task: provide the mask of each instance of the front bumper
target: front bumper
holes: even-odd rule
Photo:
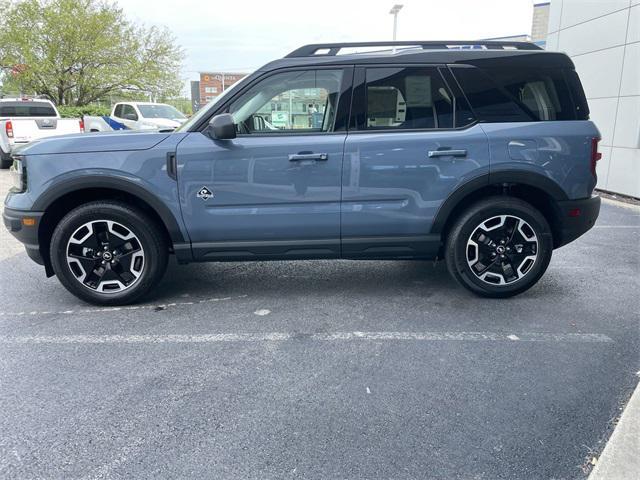
[[[601,203],[601,199],[597,194],[587,199],[563,201],[558,202],[559,214],[559,237],[555,243],[556,248],[567,244],[581,236],[593,227],[599,214]]]
[[[24,244],[29,257],[40,265],[45,265],[40,251],[38,239],[38,229],[44,212],[36,212],[10,209],[5,207],[2,217],[4,225],[17,240]],[[25,219],[34,219],[34,225],[29,225],[30,221],[25,223]]]

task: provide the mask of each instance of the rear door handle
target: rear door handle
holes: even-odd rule
[[[289,154],[289,161],[299,161],[310,160],[325,161],[329,158],[327,153],[300,153],[296,154]]]
[[[458,157],[466,157],[468,151],[464,149],[439,149],[434,151],[428,151],[428,158],[441,157],[449,156]]]

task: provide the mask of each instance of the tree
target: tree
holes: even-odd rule
[[[142,92],[154,96],[175,96],[182,88],[180,73],[183,50],[175,42],[174,36],[168,29],[138,25],[127,20],[123,12],[115,3],[101,0],[20,0],[11,2],[0,0],[0,11],[4,12],[0,19],[0,65],[9,83],[18,84],[26,91],[49,97],[59,105],[85,105],[110,95],[125,92]]]

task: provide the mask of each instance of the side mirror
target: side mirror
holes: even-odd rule
[[[214,116],[210,121],[208,127],[208,132],[213,139],[222,140],[228,140],[236,138],[236,128],[232,114],[225,113]]]

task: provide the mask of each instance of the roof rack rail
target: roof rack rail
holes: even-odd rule
[[[288,54],[285,58],[319,56],[336,56],[343,48],[366,47],[419,47],[426,50],[433,49],[447,49],[465,47],[483,47],[487,49],[496,49],[539,50],[543,49],[535,44],[530,42],[516,41],[488,41],[484,40],[452,41],[442,40],[444,41],[389,41],[367,42],[336,43],[316,44],[311,44],[303,46]]]

